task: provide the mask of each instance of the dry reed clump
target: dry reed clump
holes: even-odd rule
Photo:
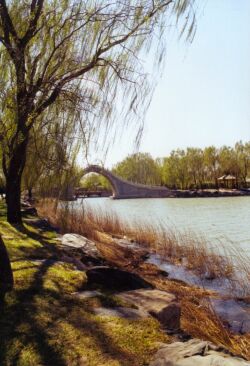
[[[209,341],[228,350],[233,354],[250,360],[250,350],[249,346],[250,342],[250,333],[242,335],[233,334],[228,328],[227,324],[222,322],[215,311],[209,297],[213,295],[210,291],[198,287],[190,286],[181,281],[168,279],[162,279],[157,276],[154,278],[146,276],[145,279],[148,280],[159,289],[165,291],[175,294],[181,306],[181,329],[185,332],[193,337]]]
[[[192,301],[190,301],[188,297],[184,297],[181,301],[182,315],[182,329],[192,336],[211,341],[213,343],[223,347],[228,350],[233,354],[237,356],[243,357],[248,360],[250,360],[250,350],[249,346],[250,342],[250,334],[240,335],[232,334],[221,321],[215,312],[208,298],[206,298],[206,303],[203,298],[203,306],[198,306]]]
[[[227,324],[222,322],[215,311],[210,300],[211,293],[207,290],[201,288],[190,286],[175,280],[170,280],[168,279],[162,280],[156,278],[151,282],[159,289],[175,294],[181,305],[181,329],[193,337],[207,340],[230,351],[233,354],[250,360],[250,350],[249,346],[250,342],[250,333],[242,335],[233,334],[228,328]]]
[[[76,209],[74,204],[70,202],[62,203],[49,199],[41,201],[37,206],[39,214],[47,217],[51,223],[59,227],[62,233],[71,232],[81,234],[94,240],[98,238],[97,232],[101,232],[116,235],[125,236],[143,246],[158,254],[164,259],[176,265],[181,265],[187,269],[191,270],[205,280],[210,280],[219,278],[226,279],[233,293],[240,297],[246,298],[250,296],[250,273],[249,258],[238,250],[229,242],[227,247],[218,242],[216,247],[212,247],[204,237],[191,232],[180,232],[176,229],[171,229],[167,228],[161,223],[157,225],[148,223],[134,222],[133,225],[121,219],[114,212],[105,212],[101,210],[94,210],[89,208],[84,205]]]

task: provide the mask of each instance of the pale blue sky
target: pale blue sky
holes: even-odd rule
[[[160,157],[167,156],[173,149],[191,146],[203,147],[210,145],[221,146],[225,144],[231,145],[240,140],[246,141],[250,140],[250,0],[203,0],[197,21],[197,33],[191,45],[172,37],[168,45],[166,66],[162,77],[157,87],[146,118],[146,128],[141,142],[140,151],[151,153],[153,157]],[[123,135],[110,151],[105,162],[105,166],[110,166],[121,160],[128,154],[132,152],[132,143],[133,136],[128,133]]]

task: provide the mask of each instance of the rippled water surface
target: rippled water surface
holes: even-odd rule
[[[135,220],[139,221],[152,223],[161,221],[170,228],[176,228],[181,231],[190,230],[206,236],[210,242],[222,242],[225,244],[231,241],[236,247],[240,247],[250,254],[250,196],[246,197],[195,198],[173,198],[151,199],[140,199],[114,200],[111,198],[92,198],[80,199],[75,202],[76,207],[81,205],[84,200],[88,206],[105,211],[110,211],[115,212],[121,217],[132,222]]]

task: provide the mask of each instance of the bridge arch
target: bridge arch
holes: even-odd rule
[[[113,198],[119,199],[126,198],[152,198],[169,197],[171,192],[168,188],[159,186],[151,186],[133,183],[118,177],[114,174],[108,170],[100,166],[96,165],[89,165],[84,171],[83,175],[90,173],[96,173],[102,175],[107,178],[111,185],[113,190]]]
[[[88,167],[84,169],[84,171],[83,175],[85,175],[89,173],[96,173],[101,175],[105,177],[109,182],[111,184],[113,195],[114,198],[119,196],[119,189],[117,185],[116,181],[118,177],[117,177],[114,175],[108,170],[100,166],[96,165],[89,165]]]

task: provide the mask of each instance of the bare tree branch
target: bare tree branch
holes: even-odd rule
[[[4,35],[4,39],[5,43],[9,46],[11,45],[10,38],[10,33],[16,42],[18,41],[18,37],[15,29],[9,14],[7,6],[5,0],[0,0],[0,15],[3,27]]]
[[[33,0],[31,4],[31,10],[30,17],[31,17],[27,30],[25,34],[21,40],[22,45],[26,45],[36,33],[37,31],[37,27],[38,21],[41,15],[43,7],[44,1],[45,0]]]

